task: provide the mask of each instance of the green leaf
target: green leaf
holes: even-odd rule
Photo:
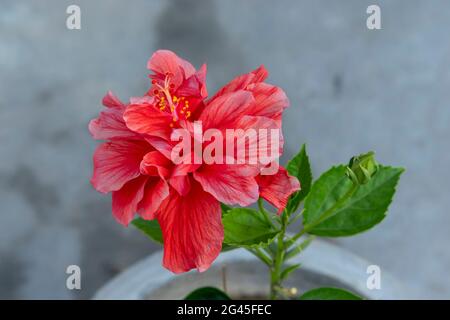
[[[380,166],[368,183],[356,187],[346,175],[346,167],[342,165],[330,169],[326,172],[314,183],[308,196],[305,201],[304,221],[303,221],[305,230],[311,234],[330,237],[350,236],[367,230],[379,223],[384,219],[388,208],[392,200],[398,181],[404,169],[384,166]]]
[[[295,264],[287,267],[282,271],[280,275],[280,279],[281,281],[287,278],[289,274],[298,269],[301,265],[302,264]]]
[[[227,243],[222,243],[222,247],[221,252],[225,252],[233,250],[238,248],[238,247],[231,245],[225,244]]]
[[[222,243],[222,247],[221,252],[225,252],[233,250],[238,248],[238,247],[226,244],[227,243]],[[227,214],[228,211],[232,209],[233,208],[225,204],[221,203],[220,202],[222,213],[222,217],[226,214]]]
[[[349,192],[353,186],[352,182],[346,175],[346,166],[342,165],[331,168],[320,176],[314,183],[305,201],[303,216],[303,223],[305,226],[320,222],[324,218],[324,214],[335,206],[339,200],[343,198],[345,194]]]
[[[304,143],[302,147],[298,154],[288,162],[287,166],[287,170],[290,175],[298,178],[301,185],[301,189],[292,195],[289,200],[287,207],[287,211],[290,213],[296,211],[300,203],[302,202],[309,192],[311,187],[312,181],[312,175],[311,168],[308,156],[306,152],[306,146]]]
[[[226,244],[227,243],[222,243],[222,248],[221,252],[225,252],[233,250],[238,248],[238,247]],[[222,212],[222,216],[226,214],[228,211],[232,209],[233,208],[223,203],[220,203]]]
[[[348,291],[342,289],[334,288],[329,288],[325,287],[323,288],[319,288],[308,291],[302,295],[299,299],[302,300],[362,300],[362,298]]]
[[[152,220],[145,220],[141,218],[137,218],[132,221],[133,225],[142,232],[153,240],[158,243],[163,244],[163,238],[161,229],[159,224],[157,220],[156,219]]]
[[[228,211],[232,209],[233,208],[223,203],[220,203],[222,212],[222,215],[226,214]]]
[[[227,215],[224,215],[222,220],[224,228],[224,243],[234,246],[257,247],[270,244],[279,232],[273,225],[268,222],[267,216],[264,216],[264,213],[248,208],[235,208],[228,211]]]
[[[216,288],[212,287],[204,287],[197,289],[188,294],[184,299],[185,300],[231,300],[231,298],[224,292]]]

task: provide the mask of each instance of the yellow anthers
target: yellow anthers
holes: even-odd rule
[[[177,102],[179,99],[175,96],[173,96],[173,100],[172,98],[173,102]]]
[[[161,100],[158,104],[160,110],[164,110],[166,106],[165,100],[164,102],[161,98]]]
[[[190,117],[191,115],[191,111],[187,111],[186,114],[186,119]]]
[[[172,128],[173,128],[174,124],[172,123],[171,122],[169,126]]]

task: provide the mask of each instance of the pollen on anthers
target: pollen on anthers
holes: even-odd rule
[[[182,116],[183,117],[188,120],[191,116],[189,101],[183,97],[177,97],[176,95],[172,95],[171,91],[175,88],[174,84],[170,82],[170,74],[168,73],[165,78],[163,86],[159,84],[157,80],[155,79],[152,80],[152,84],[157,88],[153,90],[153,94],[158,100],[158,106],[161,111],[166,111],[172,113],[172,122],[170,123],[170,127],[174,127],[174,126]]]

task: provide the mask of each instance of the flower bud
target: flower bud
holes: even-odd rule
[[[370,152],[352,157],[349,162],[347,169],[347,174],[349,178],[354,182],[352,183],[359,185],[366,184],[376,172],[378,168],[378,164],[375,159],[375,155],[374,152]]]

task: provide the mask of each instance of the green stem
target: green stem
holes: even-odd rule
[[[277,239],[276,248],[275,245],[271,251],[272,257],[270,267],[270,299],[276,299],[279,297],[283,297],[283,291],[281,275],[283,263],[290,256],[286,256],[288,250],[298,239],[316,226],[332,216],[338,208],[347,202],[358,188],[358,185],[353,185],[334,205],[323,213],[319,219],[305,226],[301,231],[291,238],[285,240],[286,236],[286,229],[289,224],[296,220],[295,218],[290,219],[286,211],[280,216],[278,220],[280,223],[281,229]],[[268,217],[263,205],[261,198],[258,202],[259,208],[264,215]],[[291,257],[296,254],[296,251],[291,251]],[[302,250],[301,244],[297,253]],[[299,217],[303,215],[303,211],[298,215]]]
[[[259,198],[258,201],[257,200],[259,210],[263,213],[266,213],[265,209],[263,205],[263,201],[262,198]]]
[[[281,230],[278,236],[277,243],[277,247],[275,255],[273,259],[273,263],[271,267],[271,278],[270,295],[270,299],[275,300],[277,297],[277,292],[281,287],[281,271],[284,259],[285,251],[284,241],[286,230],[286,225],[287,219],[281,219]]]
[[[273,263],[271,258],[267,256],[264,252],[257,248],[248,248],[247,250],[257,257],[258,258],[264,263],[270,267],[272,264]]]
[[[266,211],[264,207],[262,198],[259,198],[258,201],[258,207],[261,212],[263,215],[265,219],[271,226],[275,228],[275,226],[270,217],[270,214]]]
[[[286,257],[286,253],[290,246],[292,246],[300,237],[319,224],[333,215],[335,210],[345,203],[353,194],[358,189],[358,185],[353,185],[340,200],[336,202],[333,206],[324,212],[318,220],[306,226],[297,234],[285,242],[287,224],[288,226],[290,224],[289,217],[286,211],[281,215],[279,220],[281,227],[280,233],[277,238],[277,247],[273,251],[270,267],[270,299],[274,300],[281,295],[279,293],[283,291],[281,275],[282,271],[282,267]],[[260,211],[269,219],[270,219],[264,208],[262,200],[258,199],[258,204]],[[256,251],[253,253],[261,258]],[[300,217],[303,213],[303,210],[299,215]],[[267,257],[262,251],[260,253]],[[266,265],[267,261],[265,261]]]

